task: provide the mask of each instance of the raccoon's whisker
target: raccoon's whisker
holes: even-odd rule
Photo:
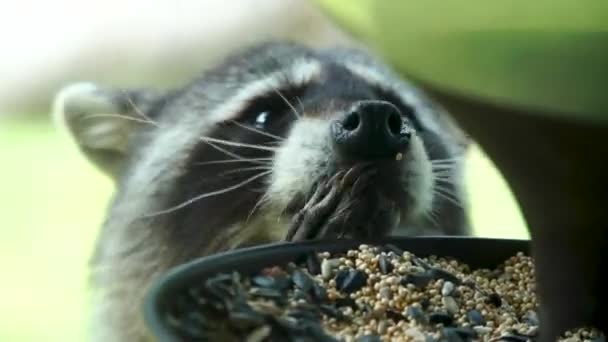
[[[231,122],[240,127],[260,134],[266,136],[273,138],[277,140],[282,141],[285,139],[283,138],[263,131],[247,125],[242,124],[235,120],[230,120]]]
[[[270,199],[269,193],[267,192],[265,192],[256,203],[252,209],[249,213],[245,221],[247,224],[252,216],[253,216],[254,212],[266,202]]]
[[[221,152],[225,153],[225,154],[234,158],[238,160],[247,160],[249,159],[235,153],[231,152],[227,150],[208,141],[203,140],[203,142],[204,142],[214,148]]]
[[[219,174],[219,176],[223,176],[226,175],[231,174],[248,171],[259,170],[272,170],[272,167],[268,165],[264,166],[258,166],[242,168],[226,171],[222,173]]]
[[[111,117],[120,118],[125,120],[132,121],[140,123],[149,124],[159,128],[161,127],[156,122],[142,119],[126,115],[118,114],[106,114],[100,113],[98,114],[92,114],[82,118],[83,120],[94,119],[92,118],[103,117]]]
[[[154,122],[154,120],[153,120],[148,116],[136,105],[132,99],[132,98],[126,91],[122,90],[122,91],[126,98],[128,102],[131,106],[136,114],[140,115],[141,117],[150,122]]]
[[[452,171],[443,171],[439,172],[432,172],[432,177],[435,179],[452,179],[458,177],[459,175]]]
[[[453,172],[456,168],[456,166],[452,166],[448,167],[432,167],[432,171],[435,173],[446,173]]]
[[[460,208],[465,209],[458,199],[453,196],[455,195],[451,193],[446,189],[444,189],[440,187],[435,187],[434,192],[434,194],[438,195],[438,196],[447,200]]]
[[[288,99],[277,89],[275,89],[275,91],[283,100],[291,109],[293,113],[296,117],[298,119],[300,119],[302,116]]]
[[[458,165],[443,165],[445,166],[432,165],[432,170],[435,171],[451,171],[458,167]]]
[[[431,223],[434,227],[440,228],[439,223],[437,218],[437,214],[436,209],[432,208],[431,209],[425,212],[424,215]]]
[[[142,216],[145,218],[149,218],[173,212],[183,208],[202,199],[226,193],[237,189],[271,173],[271,171],[264,171],[243,181],[231,186],[218,190],[201,194],[185,201],[175,206],[159,211],[149,214]]]
[[[199,137],[199,139],[203,141],[216,143],[225,145],[238,147],[249,148],[274,152],[277,149],[275,148],[259,145],[250,144],[230,141],[226,140],[213,138],[209,137],[204,137]]]
[[[455,180],[451,178],[439,178],[435,177],[434,180],[434,181],[439,184],[434,184],[437,186],[441,186],[444,184],[448,186],[456,185],[455,184]]]
[[[444,168],[434,169],[434,167],[432,170],[432,174],[436,176],[451,176],[455,175],[456,168],[448,168],[442,169]]]
[[[295,96],[295,97],[299,104],[300,108],[300,113],[304,113],[304,107],[302,102],[299,96]]]
[[[459,161],[453,161],[449,162],[435,162],[437,163],[431,162],[431,164],[434,167],[451,167],[459,165]]]
[[[436,188],[441,191],[455,198],[458,198],[458,196],[450,189],[441,185],[437,185]]]
[[[456,200],[440,192],[435,192],[435,196],[436,195],[440,198],[442,198],[448,201],[458,207],[462,209],[464,209],[461,203],[460,203]]]
[[[272,158],[251,158],[249,159],[235,159],[219,160],[215,160],[203,162],[198,162],[193,164],[196,165],[206,165],[219,164],[234,163],[249,162],[253,163],[254,162],[271,161],[274,159]],[[259,163],[264,165],[268,165],[271,163]]]
[[[454,169],[449,169],[445,170],[432,170],[432,174],[435,176],[452,176],[456,175],[456,170]]]
[[[458,157],[445,158],[439,159],[433,159],[432,158],[431,163],[446,163],[457,162],[461,160],[463,158],[458,156]]]
[[[459,165],[457,162],[444,162],[440,163],[431,163],[432,167],[436,168],[447,167],[453,167]]]
[[[449,162],[460,161],[462,158],[462,156],[455,156],[448,158],[446,158],[434,159],[430,161],[434,163],[437,162]]]
[[[447,169],[443,170],[434,170],[432,171],[433,175],[440,176],[452,176],[455,174],[454,169]]]

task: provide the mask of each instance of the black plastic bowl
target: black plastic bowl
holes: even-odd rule
[[[239,271],[244,274],[252,274],[265,267],[286,264],[296,260],[310,252],[319,252],[328,251],[334,253],[344,252],[361,244],[378,245],[391,244],[420,256],[436,255],[443,257],[452,257],[467,264],[472,268],[493,268],[518,252],[529,253],[529,240],[496,239],[461,237],[434,237],[400,238],[394,237],[380,240],[323,240],[294,243],[279,243],[248,248],[218,254],[198,259],[173,268],[153,286],[147,296],[144,305],[144,314],[146,322],[156,338],[161,341],[175,341],[180,340],[166,324],[163,318],[176,294],[195,283],[201,283],[207,278],[221,272]]]

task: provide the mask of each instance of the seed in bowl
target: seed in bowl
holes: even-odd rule
[[[469,266],[455,259],[437,256],[421,257],[392,245],[386,246],[361,245],[358,249],[336,254],[325,252],[307,254],[300,262],[266,268],[252,275],[243,275],[236,273],[215,275],[181,293],[165,318],[176,334],[189,341],[342,341],[346,342],[385,341],[395,342],[404,341],[430,342],[435,341],[534,341],[538,335],[537,299],[534,290],[534,267],[530,257],[519,253],[506,260],[498,268],[472,270]],[[600,333],[592,329],[581,329],[566,334],[561,341],[603,341]]]

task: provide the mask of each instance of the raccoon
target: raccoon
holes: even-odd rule
[[[463,177],[463,156],[469,140],[441,107],[403,79],[369,51],[344,47],[315,49],[292,42],[267,42],[239,50],[183,87],[171,90],[121,89],[80,82],[66,87],[57,95],[54,106],[55,118],[66,128],[76,145],[89,160],[115,180],[116,188],[91,261],[92,283],[96,298],[93,339],[101,341],[146,341],[150,339],[142,319],[142,299],[152,281],[174,266],[211,253],[274,241],[400,235],[465,235],[470,233]]]

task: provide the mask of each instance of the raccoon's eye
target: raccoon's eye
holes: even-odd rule
[[[258,114],[255,120],[255,126],[258,128],[264,128],[269,116],[269,112],[265,111]]]

